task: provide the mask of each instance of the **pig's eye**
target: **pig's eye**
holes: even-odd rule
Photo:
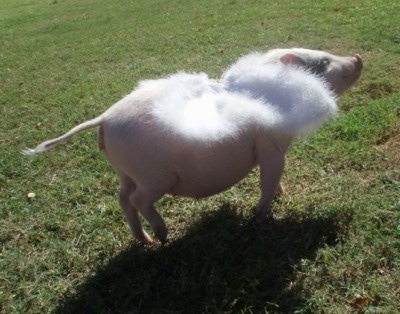
[[[323,58],[321,61],[321,62],[325,67],[329,65],[330,62],[328,58]]]
[[[326,70],[330,62],[328,58],[317,59],[311,66],[310,69],[312,73],[319,75],[323,74]]]

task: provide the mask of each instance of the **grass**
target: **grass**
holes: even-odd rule
[[[218,1],[142,0],[99,1],[89,0],[3,0],[0,5],[0,107],[1,113],[0,136],[0,312],[7,313],[396,313],[400,307],[400,57],[400,5],[395,1],[288,1],[272,2],[235,0]],[[288,191],[273,203],[274,218],[257,227],[253,220],[253,211],[259,195],[257,168],[243,181],[225,193],[200,201],[165,196],[157,206],[169,226],[169,242],[165,245],[143,246],[132,240],[117,202],[118,180],[97,148],[94,132],[83,133],[66,144],[31,161],[20,155],[22,149],[64,132],[76,124],[99,114],[129,91],[139,80],[158,77],[181,70],[206,72],[216,77],[240,55],[256,50],[295,46],[328,50],[338,54],[361,53],[366,66],[360,82],[340,100],[342,114],[309,139],[295,143],[289,152],[283,181]]]

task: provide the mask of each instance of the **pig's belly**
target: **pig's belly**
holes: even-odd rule
[[[168,193],[174,195],[199,198],[216,194],[227,189],[245,177],[256,164],[254,142],[250,135],[242,134],[235,137],[212,141],[201,141],[189,140],[167,132],[150,123],[133,123],[128,127],[120,123],[110,123],[103,125],[105,151],[107,158],[117,173],[122,177],[129,177],[135,185],[148,192],[155,194]]]
[[[176,184],[170,189],[169,194],[188,197],[199,198],[210,196],[226,190],[238,182],[246,176],[256,164],[255,152],[247,140],[233,143],[226,143],[211,147],[195,150],[176,168],[177,178]]]

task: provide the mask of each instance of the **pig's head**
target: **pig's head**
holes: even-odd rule
[[[323,51],[298,48],[294,48],[292,49],[278,49],[272,50],[265,54],[264,57],[266,62],[280,62],[286,65],[300,66],[308,69],[313,73],[324,78],[335,93],[339,95],[348,89],[357,81],[361,74],[363,66],[362,58],[357,54],[350,56],[343,57],[334,55]]]

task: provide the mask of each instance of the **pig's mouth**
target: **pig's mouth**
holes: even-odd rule
[[[359,79],[357,78],[361,75],[361,71],[355,71],[357,72],[353,72],[343,75],[342,78],[344,80],[353,79],[351,78]]]

